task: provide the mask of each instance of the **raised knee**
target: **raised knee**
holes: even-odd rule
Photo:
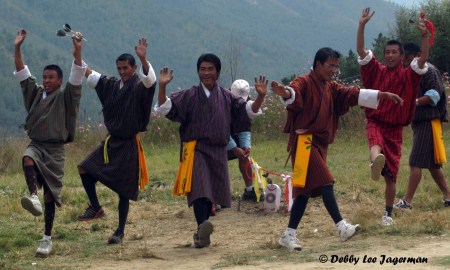
[[[24,157],[23,158],[23,166],[34,166],[34,160],[31,158],[27,156],[26,156]]]

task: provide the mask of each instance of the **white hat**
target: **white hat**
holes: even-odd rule
[[[231,86],[231,91],[233,94],[242,98],[246,101],[248,97],[250,92],[250,88],[249,84],[246,80],[238,79],[233,82]]]

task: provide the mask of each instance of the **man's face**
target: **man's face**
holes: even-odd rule
[[[132,77],[136,70],[137,66],[138,65],[131,66],[127,60],[123,60],[125,61],[117,61],[116,64],[119,76],[120,76],[122,81],[125,82],[126,82]]]
[[[207,88],[210,90],[213,88],[218,78],[218,73],[213,63],[204,61],[200,65],[200,67],[198,73],[199,77],[201,81],[205,86]]]
[[[318,61],[315,70],[321,78],[325,81],[332,81],[335,76],[339,74],[339,64],[340,62],[338,58],[331,58],[329,57],[323,64]]]
[[[399,45],[395,44],[391,45],[387,45],[385,48],[384,53],[384,57],[385,63],[389,70],[390,69],[394,69],[401,65],[403,60],[404,60],[404,56],[400,51]]]
[[[46,92],[51,92],[58,89],[62,84],[62,79],[58,78],[58,75],[56,71],[55,70],[47,69],[43,71],[43,85]]]
[[[408,54],[410,55],[405,55],[403,62],[404,67],[406,67],[410,66],[411,63],[415,57],[418,57],[414,54]]]

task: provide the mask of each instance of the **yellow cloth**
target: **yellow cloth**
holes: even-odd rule
[[[438,119],[433,119],[431,122],[433,135],[434,155],[436,165],[437,164],[442,164],[446,162],[447,162],[443,135],[442,132],[442,128],[441,121]]]
[[[111,137],[112,136],[108,134],[105,140],[103,152],[104,156],[104,163],[107,164],[109,163],[109,159],[107,150],[107,146],[108,142]]]
[[[259,165],[251,158],[250,157],[250,161],[252,165],[252,170],[254,190],[256,195],[257,202],[261,201],[260,200],[261,190],[265,190],[267,185],[267,181],[265,176],[264,175],[264,171],[260,169]],[[255,180],[256,177],[256,182]]]
[[[298,138],[293,172],[292,185],[294,187],[298,187],[303,188],[305,185],[307,173],[308,166],[309,162],[312,143],[312,134],[299,134]]]
[[[145,190],[145,188],[146,184],[150,181],[147,168],[145,155],[144,150],[140,138],[137,133],[135,137],[136,139],[138,151],[139,169],[139,187],[141,190]]]
[[[137,144],[138,155],[139,167],[139,187],[142,191],[143,190],[145,189],[145,185],[150,181],[147,168],[145,155],[141,141],[137,133],[135,137]],[[108,154],[107,147],[109,140],[111,137],[111,135],[108,135],[105,140],[103,151],[104,157],[104,163],[107,164],[109,163],[109,158]]]
[[[178,196],[183,195],[187,195],[191,191],[192,179],[193,167],[194,161],[195,147],[197,142],[198,141],[194,140],[189,142],[184,143],[183,150],[182,158],[177,175],[176,180],[173,191],[173,195],[177,195]]]

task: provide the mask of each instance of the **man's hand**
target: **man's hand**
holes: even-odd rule
[[[372,17],[374,15],[375,11],[372,12],[372,14],[370,14],[370,7],[366,7],[368,8],[363,9],[361,16],[359,20],[359,24],[361,25],[365,25]]]
[[[170,72],[168,67],[164,67],[160,70],[159,85],[164,86],[171,82],[174,76],[173,74],[173,70],[170,70]]]
[[[144,38],[140,38],[136,47],[135,45],[135,51],[137,55],[141,60],[146,58],[147,47],[148,45],[147,40]]]
[[[233,154],[239,159],[243,159],[248,157],[248,154],[246,157],[246,152],[242,149],[238,147],[236,147],[232,149]]]
[[[420,31],[422,37],[423,36],[428,34],[428,32],[427,28],[424,22],[420,21],[418,21],[417,23],[416,21],[416,26],[419,31]]]
[[[266,96],[267,92],[268,80],[266,80],[265,76],[261,75],[259,77],[259,82],[255,76],[255,89],[258,94],[258,95],[263,97]]]
[[[276,81],[271,81],[271,90],[277,95],[282,97],[286,99],[290,98],[291,94],[291,93],[284,88],[285,86],[282,84]]]
[[[83,42],[83,36],[81,32],[77,32],[72,36],[73,46],[74,46],[73,49],[72,53],[75,59],[77,59],[79,56],[81,60],[81,54]],[[81,66],[81,63],[80,64]]]
[[[16,47],[20,47],[24,41],[27,35],[27,33],[25,29],[21,29],[20,32],[19,30],[15,39],[14,46]]]
[[[398,104],[401,106],[403,106],[404,102],[402,98],[396,94],[395,94],[388,92],[382,92],[380,91],[378,95],[379,100],[380,99],[384,99],[391,100],[393,103]]]

